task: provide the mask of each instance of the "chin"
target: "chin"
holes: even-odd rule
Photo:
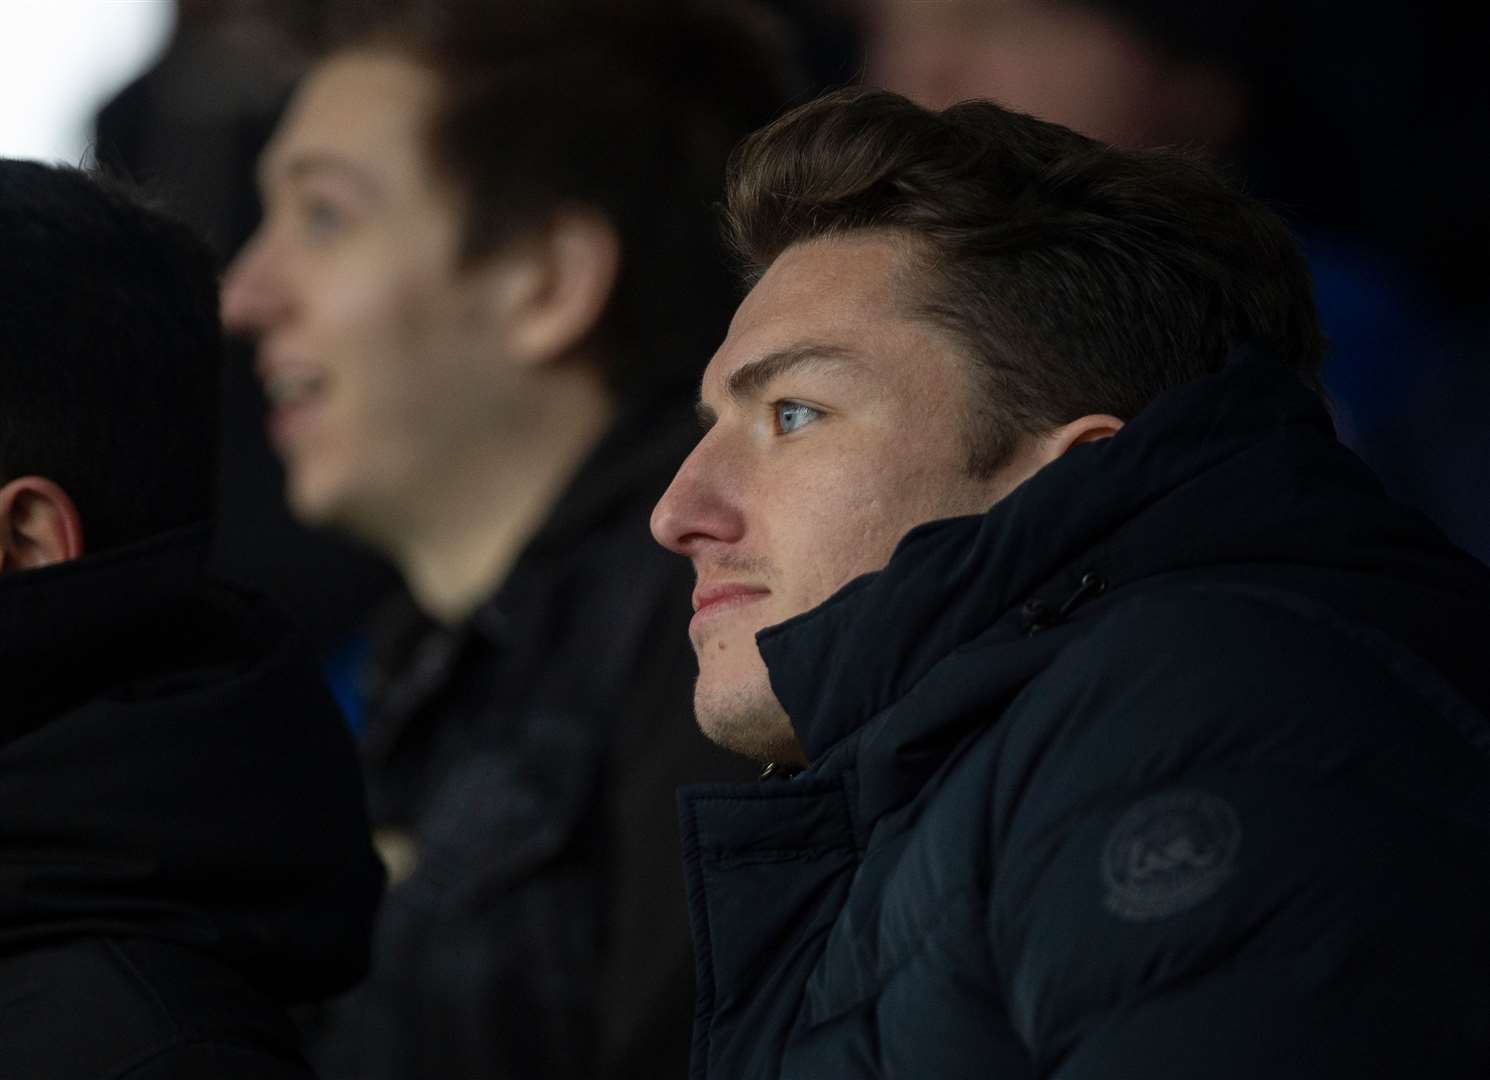
[[[701,677],[695,689],[695,709],[698,725],[703,734],[720,747],[763,764],[771,762],[806,764],[789,718],[776,700],[764,678],[733,685],[719,686]]]
[[[336,525],[335,500],[328,497],[325,491],[314,484],[302,473],[287,466],[285,494],[288,508],[294,518],[303,525],[314,527],[332,527]]]
[[[344,490],[313,475],[291,469],[286,478],[286,502],[292,517],[299,523],[309,528],[331,532],[363,544],[374,544],[373,530],[369,526],[370,517],[365,506],[360,506]]]

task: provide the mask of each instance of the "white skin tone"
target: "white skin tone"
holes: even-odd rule
[[[971,386],[968,362],[946,334],[903,313],[898,281],[909,257],[906,241],[886,233],[858,233],[792,245],[776,259],[742,304],[702,380],[700,411],[710,426],[653,512],[652,533],[666,547],[691,559],[698,577],[690,635],[700,664],[694,704],[701,729],[718,744],[760,760],[802,763],[803,756],[788,718],[776,701],[754,639],[756,632],[816,606],[853,578],[883,567],[901,536],[920,522],[981,512],[1073,444],[1113,434],[1122,424],[1112,416],[1087,416],[1023,444],[1007,467],[988,479],[969,475],[965,417]]]
[[[85,552],[82,523],[72,500],[60,486],[44,477],[24,476],[0,486],[0,575],[48,566],[80,558]]]
[[[259,164],[266,219],[224,280],[222,311],[228,329],[257,338],[257,370],[271,399],[270,436],[287,467],[287,501],[301,521],[351,534],[386,554],[400,567],[419,606],[439,620],[458,622],[499,583],[586,453],[610,423],[614,409],[586,343],[613,287],[620,254],[613,229],[595,213],[567,207],[495,255],[465,265],[460,258],[462,201],[428,161],[425,129],[440,95],[437,77],[415,63],[390,53],[351,52],[334,56],[311,72]]]

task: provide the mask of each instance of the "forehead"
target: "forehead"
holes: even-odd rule
[[[301,84],[280,126],[260,161],[260,176],[266,186],[292,178],[319,164],[341,162],[394,179],[419,177],[425,173],[423,138],[426,121],[433,111],[439,89],[437,77],[418,64],[390,53],[355,52],[336,55],[316,66]]]
[[[908,242],[887,233],[864,233],[841,237],[819,238],[790,246],[780,254],[742,302],[731,323],[725,342],[710,362],[704,376],[704,397],[720,393],[732,372],[758,357],[810,343],[844,348],[872,359],[876,353],[897,354],[930,330],[905,316],[905,284],[910,256]]]

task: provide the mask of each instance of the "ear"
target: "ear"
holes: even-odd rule
[[[36,568],[79,558],[85,553],[81,520],[73,501],[60,486],[42,477],[26,476],[11,481],[0,489],[0,573]]]
[[[1110,438],[1123,428],[1124,422],[1119,418],[1106,414],[1091,414],[1072,421],[1046,436],[1047,463],[1061,456],[1074,446]]]
[[[493,270],[499,312],[512,360],[524,366],[539,366],[558,360],[582,345],[599,321],[614,290],[621,259],[619,236],[607,218],[592,209],[571,206],[559,209],[546,225],[530,234],[498,258]]]

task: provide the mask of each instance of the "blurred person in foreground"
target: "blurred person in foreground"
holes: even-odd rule
[[[305,647],[267,604],[204,577],[209,542],[221,340],[214,259],[194,234],[92,175],[30,162],[0,159],[0,280],[7,303],[0,331],[0,684],[6,691],[0,726],[0,1073],[8,1077],[270,1078],[311,1077],[285,1006],[341,990],[363,973],[382,871],[370,844],[354,747]]]
[[[344,32],[300,88],[260,164],[266,220],[227,276],[222,304],[231,328],[256,336],[273,438],[287,466],[288,502],[302,520],[358,538],[399,566],[413,602],[384,621],[370,678],[365,756],[375,828],[396,880],[379,919],[372,974],[358,992],[309,1024],[317,1064],[334,1077],[605,1077],[677,1075],[686,1065],[693,987],[673,792],[681,781],[742,775],[742,766],[704,740],[688,717],[695,667],[685,632],[690,574],[650,541],[647,515],[697,435],[692,389],[738,298],[715,221],[728,148],[778,110],[785,78],[771,38],[742,5],[495,4],[406,6]]]
[[[681,805],[701,977],[692,1077],[1466,1077],[1490,1068],[1490,681],[1482,657],[1490,574],[1417,515],[1386,499],[1366,466],[1338,443],[1317,392],[1321,345],[1306,267],[1281,221],[1200,162],[1164,152],[1125,152],[984,101],[932,112],[888,92],[845,90],[807,104],[750,138],[732,167],[729,226],[754,283],[703,378],[700,411],[710,425],[653,514],[654,535],[694,564],[698,723],[721,744],[776,765],[790,782],[690,788]]]

